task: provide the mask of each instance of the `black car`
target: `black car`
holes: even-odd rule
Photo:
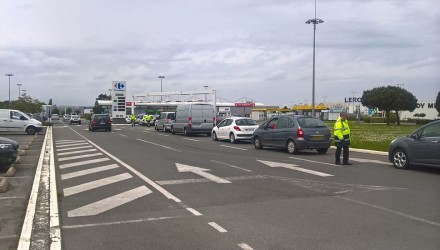
[[[272,117],[253,132],[252,141],[256,149],[260,149],[267,146],[270,147],[285,148],[289,153],[294,154],[303,149],[316,149],[321,154],[325,154],[329,149],[331,142],[330,130],[324,122],[316,118],[302,115],[283,115]]]
[[[111,122],[112,124],[110,116],[107,114],[95,114],[91,116],[91,120],[89,124],[89,131],[93,131],[92,132],[96,130],[102,129],[106,131],[112,131]]]
[[[19,145],[17,142],[9,139],[8,138],[0,137],[0,167],[3,167],[8,166],[14,163],[18,157]]]
[[[389,152],[389,161],[392,162],[395,168],[403,169],[408,168],[412,165],[419,165],[440,167],[440,119],[423,126],[408,136],[395,139],[390,143]]]

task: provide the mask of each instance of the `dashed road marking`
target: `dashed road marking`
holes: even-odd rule
[[[112,169],[118,168],[119,166],[115,164],[113,164],[109,165],[95,168],[88,169],[86,170],[78,171],[66,174],[62,174],[61,176],[61,180],[64,180],[82,176],[95,173],[101,172]]]
[[[94,154],[88,154],[75,156],[59,158],[58,157],[58,161],[62,161],[78,159],[86,158],[95,156],[99,156],[103,154],[101,153],[92,153]]]
[[[216,223],[214,222],[209,222],[208,224],[221,233],[225,233],[228,232],[228,231]]]
[[[63,189],[65,197],[73,195],[79,193],[87,191],[118,182],[128,179],[132,178],[131,174],[125,173],[124,174],[120,174],[118,175],[105,178],[93,181],[75,186]]]

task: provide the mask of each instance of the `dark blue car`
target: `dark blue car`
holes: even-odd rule
[[[9,138],[0,137],[0,167],[4,167],[13,164],[16,160],[18,156],[19,144],[15,141],[8,139]]]

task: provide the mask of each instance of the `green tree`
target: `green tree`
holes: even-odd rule
[[[40,113],[42,110],[42,105],[44,105],[44,103],[39,101],[38,99],[34,99],[29,96],[21,96],[20,100],[17,100],[11,101],[11,105],[10,108],[13,109],[19,110],[26,113],[32,113],[32,114],[36,113]],[[7,108],[7,107],[8,106],[4,107]]]
[[[52,111],[52,114],[60,114],[60,110],[56,107],[54,107]]]
[[[440,116],[440,92],[439,90],[436,100],[435,107],[438,113],[439,118]]]
[[[72,112],[72,108],[70,107],[69,106],[66,110],[66,114],[69,114],[69,116]]]
[[[362,101],[362,105],[366,106],[370,108],[378,108],[386,112],[387,121],[387,125],[390,125],[390,115],[391,111],[395,111],[397,120],[397,125],[400,125],[399,111],[407,110],[411,112],[415,110],[417,106],[417,98],[413,94],[402,88],[395,86],[385,86],[363,91]]]
[[[98,105],[98,100],[111,100],[111,96],[109,95],[104,94],[100,94],[96,99],[95,104],[93,110],[94,114],[100,114],[104,112],[104,110],[102,106]]]

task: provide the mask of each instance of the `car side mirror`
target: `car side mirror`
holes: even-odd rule
[[[415,140],[419,139],[417,134],[413,134],[412,136],[411,134],[411,138]]]

